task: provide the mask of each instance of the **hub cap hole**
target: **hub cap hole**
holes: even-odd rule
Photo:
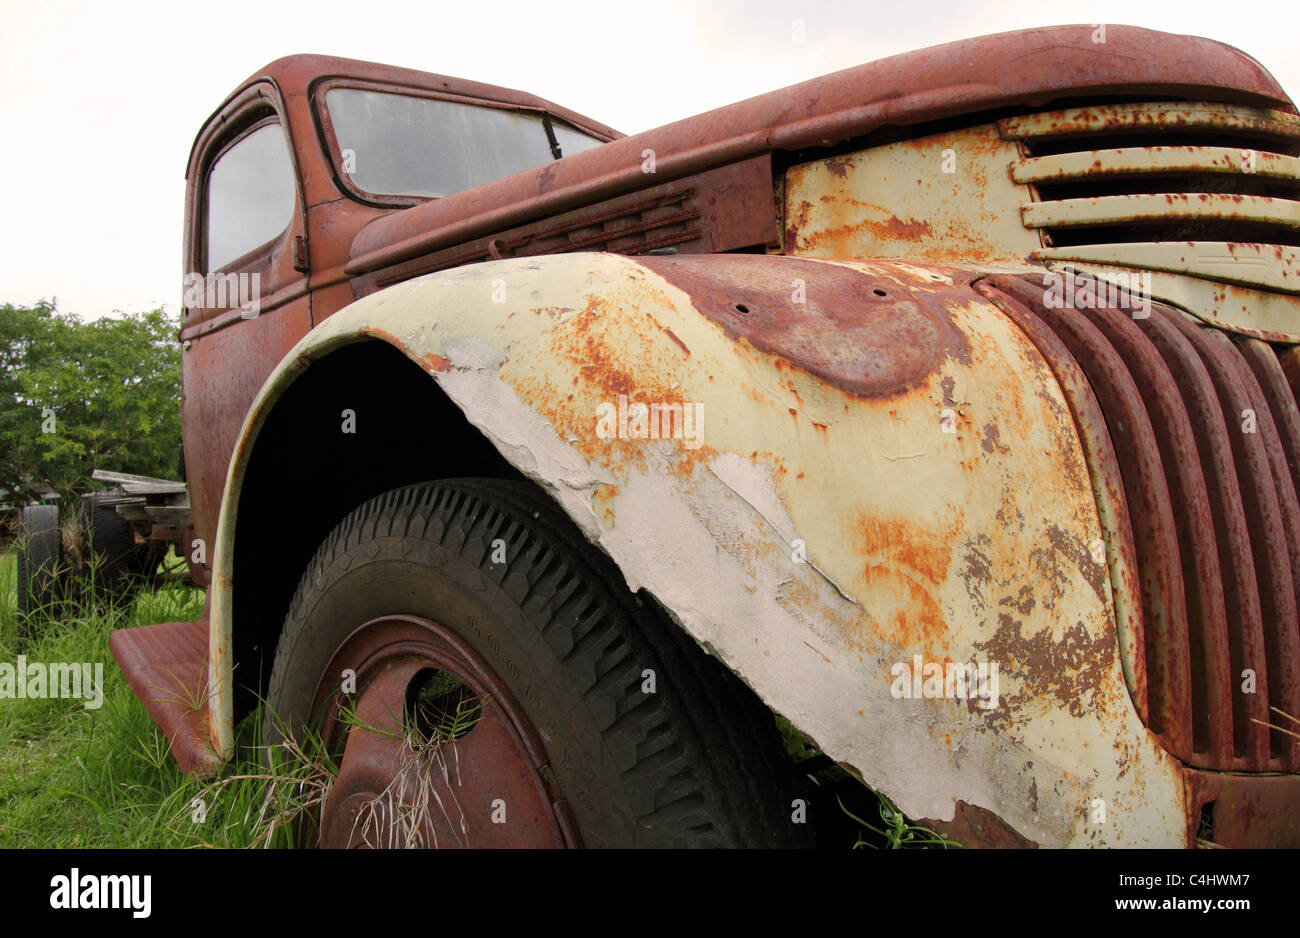
[[[423,746],[437,746],[463,738],[469,734],[477,724],[482,712],[482,702],[473,689],[454,673],[446,670],[422,669],[412,680],[407,690],[406,699],[405,728],[409,737]]]

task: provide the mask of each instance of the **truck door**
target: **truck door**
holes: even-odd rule
[[[238,93],[210,119],[194,145],[187,174],[184,293],[181,324],[184,454],[195,536],[212,545],[228,465],[249,405],[270,371],[311,326],[304,199],[293,144],[278,89],[269,81],[258,81]]]

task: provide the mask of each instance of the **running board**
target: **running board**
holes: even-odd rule
[[[213,775],[222,762],[210,743],[208,728],[208,620],[201,619],[193,622],[172,622],[115,631],[110,637],[109,646],[129,685],[168,740],[173,757],[184,773],[205,777]]]

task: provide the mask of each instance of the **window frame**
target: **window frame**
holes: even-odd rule
[[[440,92],[425,88],[388,82],[350,78],[326,78],[313,83],[310,96],[318,134],[339,191],[361,204],[384,208],[407,208],[444,197],[408,195],[387,195],[368,192],[355,185],[343,167],[342,151],[337,139],[326,99],[329,91],[336,89],[350,89],[404,95],[536,116],[540,119],[595,139],[599,138],[555,116],[544,108],[509,103],[460,94]]]
[[[199,234],[195,270],[201,269],[204,274],[243,269],[256,266],[262,261],[268,261],[286,241],[286,236],[292,237],[292,232],[301,215],[301,196],[296,162],[291,140],[282,117],[274,107],[254,105],[251,114],[241,115],[237,128],[208,151],[201,167],[202,183],[198,188],[199,210]],[[209,238],[210,180],[212,171],[223,156],[253,134],[269,125],[280,129],[287,153],[294,190],[294,207],[284,228],[273,237],[214,269],[209,268]]]

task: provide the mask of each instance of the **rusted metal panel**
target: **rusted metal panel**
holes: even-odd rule
[[[206,617],[194,622],[175,622],[114,631],[110,637],[109,646],[135,696],[143,703],[167,740],[174,758],[183,772],[204,776],[215,772],[221,762],[209,739],[208,686],[207,680],[208,622]]]
[[[1270,412],[1288,413],[1280,369],[1276,362],[1267,398],[1227,337],[1191,324],[1182,315],[1153,303],[1144,317],[1111,306],[1086,289],[1070,297],[1082,308],[1048,309],[1049,286],[1043,278],[997,277],[991,284],[1020,298],[1042,314],[1089,372],[1120,454],[1118,466],[1132,504],[1150,500],[1147,510],[1157,522],[1167,514],[1158,506],[1168,498],[1176,541],[1156,536],[1165,526],[1134,516],[1139,562],[1148,585],[1164,584],[1164,629],[1145,629],[1153,727],[1183,761],[1216,769],[1292,767],[1293,751],[1275,732],[1270,760],[1268,734],[1261,724],[1270,703],[1292,713],[1295,673],[1300,662],[1290,617],[1295,594],[1292,542],[1296,528],[1295,489],[1285,449]],[[1260,444],[1242,444],[1235,426],[1248,405],[1258,418]],[[1244,667],[1261,672],[1257,695],[1237,692]],[[1190,683],[1162,681],[1151,666],[1163,664]],[[1190,718],[1191,737],[1185,735],[1185,718]],[[1166,730],[1172,715],[1176,733]]]
[[[1258,340],[1248,339],[1238,343],[1238,347],[1254,373],[1279,433],[1281,445],[1277,454],[1286,464],[1293,491],[1300,491],[1300,409],[1277,352],[1269,345]],[[1296,586],[1300,589],[1300,573],[1295,572],[1293,567],[1293,576]],[[1292,561],[1300,560],[1300,554],[1295,554]],[[1294,353],[1294,348],[1286,351]]]
[[[1033,228],[1061,228],[1154,222],[1216,220],[1261,223],[1292,229],[1300,228],[1300,202],[1260,196],[1203,193],[1179,193],[1116,195],[1031,203],[1022,206],[1021,213],[1025,226]]]
[[[1295,589],[1291,579],[1287,525],[1283,512],[1287,499],[1279,499],[1279,488],[1275,485],[1269,449],[1278,445],[1276,430],[1257,390],[1252,393],[1253,376],[1228,338],[1218,331],[1198,328],[1180,317],[1172,319],[1197,349],[1206,365],[1227,415],[1243,431],[1248,411],[1254,413],[1258,431],[1229,433],[1251,537],[1252,552],[1262,608],[1263,635],[1261,644],[1243,664],[1259,675],[1259,693],[1291,714],[1297,710],[1296,685],[1300,678],[1300,651],[1296,650],[1300,636]],[[1281,757],[1281,765],[1294,767],[1295,748],[1289,737],[1276,732],[1255,743],[1259,747],[1246,754],[1248,768],[1259,769],[1280,767],[1273,757]]]
[[[797,259],[774,265],[745,254],[711,258],[707,266],[684,258],[648,257],[640,264],[695,298],[696,308],[735,340],[741,340],[823,380],[827,384],[862,398],[890,398],[928,382],[943,360],[970,361],[969,341],[948,316],[947,309],[968,299],[969,289],[945,275],[865,283],[860,271]],[[811,293],[806,288],[810,280],[817,283]]]
[[[1300,293],[1300,250],[1292,246],[1233,242],[1152,242],[1146,243],[1074,245],[1067,247],[1042,248],[1033,252],[1031,259],[1046,262],[1078,262],[1123,270],[1127,273],[1138,271],[1154,271],[1188,275],[1205,280],[1291,294]],[[1281,315],[1293,318],[1297,313],[1289,302]]]
[[[1295,129],[1300,123],[1292,114],[1223,104],[1171,105],[1158,101],[1049,112],[964,128],[892,142],[864,143],[862,150],[789,166],[784,191],[785,253],[819,257],[886,257],[1014,268],[1043,264],[1059,269],[1065,262],[1125,286],[1141,277],[1145,292],[1239,333],[1275,341],[1300,339],[1300,281],[1296,281],[1296,251],[1287,232],[1300,226],[1300,201],[1293,198],[1299,163],[1294,153],[1260,149],[1296,150]],[[1132,146],[1138,133],[1175,134],[1189,146]],[[1244,150],[1221,146],[1224,132],[1241,133]],[[1228,192],[1203,192],[1206,175],[1217,175]]]
[[[1134,509],[1133,528],[1144,583],[1163,586],[1164,626],[1144,630],[1152,726],[1183,762],[1212,769],[1295,770],[1295,747],[1284,733],[1269,733],[1270,707],[1293,714],[1300,659],[1294,613],[1299,566],[1294,561],[1300,514],[1292,467],[1299,456],[1290,439],[1300,420],[1282,368],[1266,345],[1250,339],[1245,354],[1227,337],[1159,304],[1145,304],[1141,313],[1115,305],[1086,283],[1064,303],[1044,302],[1054,293],[1043,275],[1012,277],[990,277],[989,285],[1019,299],[1050,324],[1088,373],[1119,454],[1117,470]],[[1191,680],[1169,683],[1170,670]],[[1176,540],[1161,535],[1171,520]],[[1247,680],[1246,668],[1258,675],[1256,685]],[[1166,730],[1172,715],[1177,734]]]
[[[242,320],[235,328],[218,331],[190,343],[182,353],[182,382],[187,486],[191,494],[190,513],[196,536],[209,546],[215,542],[218,515],[229,461],[247,410],[263,383],[286,354],[312,327],[305,299],[286,307],[262,312],[256,319]],[[203,584],[207,586],[212,554],[208,549],[209,566]]]
[[[1029,186],[1022,210],[1024,224],[1040,231],[1045,246],[1031,255],[1031,261],[1086,263],[1088,272],[1124,284],[1141,274],[1145,292],[1239,333],[1270,339],[1300,337],[1300,302],[1295,295],[1295,252],[1288,232],[1300,224],[1300,201],[1294,199],[1300,122],[1293,113],[1222,104],[1155,101],[1087,107],[1006,118],[998,123],[1003,136],[1024,146],[1029,157],[1012,165],[1011,174]],[[1235,135],[1242,142],[1239,150],[1224,142]]]
[[[1294,399],[1300,402],[1300,345],[1276,349],[1276,355]]]
[[[1300,800],[1300,776],[1250,776],[1189,770],[1185,770],[1189,842],[1204,846],[1247,849],[1254,848],[1300,848],[1300,813],[1295,810]],[[1203,821],[1207,829],[1202,832]]]
[[[1202,175],[1207,174],[1246,175],[1300,185],[1300,158],[1280,154],[1213,146],[1151,146],[1077,151],[1018,160],[1010,166],[1012,178],[1020,184],[1059,183],[1091,178],[1128,177],[1147,175]]]
[[[1197,702],[1191,709],[1193,749],[1186,760],[1194,764],[1204,758],[1212,765],[1230,764],[1232,749],[1231,682],[1224,589],[1206,485],[1200,461],[1195,432],[1172,372],[1128,312],[1111,308],[1097,301],[1094,291],[1089,307],[1082,311],[1108,339],[1134,377],[1154,425],[1162,429],[1155,436],[1170,489],[1171,502],[1179,508],[1174,512],[1187,606],[1188,658],[1193,686],[1189,699]]]
[[[1300,340],[1300,297],[1213,280],[1090,262],[1069,262],[1069,267],[1129,288],[1140,278],[1147,278],[1149,296],[1187,311],[1202,321],[1237,334],[1273,341],[1290,343]],[[1207,246],[1207,255],[1214,247],[1212,262],[1217,264],[1231,255],[1230,244],[1219,243]],[[1064,270],[1064,265],[1052,261],[1048,266],[1055,270]]]
[[[997,123],[1001,132],[1008,139],[1052,139],[1130,133],[1205,131],[1249,137],[1263,137],[1285,144],[1300,143],[1300,120],[1293,107],[1274,109],[1215,103],[1208,96],[1204,102],[1191,103],[1165,100],[1154,103],[1101,104],[1004,118]]]
[[[1173,386],[1183,397],[1196,439],[1218,554],[1226,616],[1227,635],[1221,640],[1213,623],[1202,621],[1200,628],[1208,632],[1202,643],[1217,649],[1226,640],[1229,661],[1228,690],[1232,695],[1252,648],[1262,641],[1262,614],[1251,551],[1248,527],[1232,452],[1228,426],[1208,371],[1193,347],[1166,314],[1158,314],[1141,321],[1142,328],[1162,356],[1173,377]],[[1255,694],[1232,706],[1229,722],[1233,744],[1228,752],[1211,752],[1211,767],[1228,768],[1238,765],[1237,758],[1262,741],[1262,728],[1250,721],[1266,715],[1266,700]]]
[[[817,257],[883,257],[920,261],[953,262],[1018,263],[1042,245],[1037,233],[1026,228],[1009,208],[1024,200],[1026,190],[1012,180],[1007,168],[1021,156],[1015,143],[1003,140],[992,124],[878,146],[853,153],[789,167],[785,178],[786,253]]]
[[[390,284],[432,271],[493,259],[598,250],[634,255],[671,246],[676,253],[721,253],[748,247],[763,246],[778,241],[770,156],[764,155],[746,161],[644,189],[633,194],[601,202],[414,259],[358,278],[353,287],[359,296]]]
[[[912,817],[953,818],[959,801],[991,812],[1024,837],[1039,844],[1184,844],[1182,775],[1133,708],[1118,652],[1107,565],[1088,548],[1103,538],[1092,484],[1069,406],[1046,363],[1015,324],[971,287],[968,272],[898,263],[824,262],[759,256],[631,259],[608,255],[572,254],[488,263],[430,275],[360,301],[322,324],[284,361],[250,412],[227,486],[239,490],[269,408],[307,362],[354,341],[392,340],[427,372],[506,458],[548,490],[594,543],[613,557],[633,589],[646,588],[691,633],[836,760],[847,763]],[[925,661],[999,663],[1002,685],[996,702],[903,695],[894,669],[910,667],[918,655]],[[705,416],[698,437],[600,436],[598,410],[622,397],[629,403],[698,405]],[[229,656],[237,500],[227,497],[217,549],[211,660]],[[214,734],[229,711],[229,681],[212,698]],[[484,287],[496,277],[507,282],[506,303],[493,304]],[[1097,798],[1107,807],[1108,823],[1089,821]],[[794,316],[799,281],[810,313]],[[875,324],[882,333],[859,351]]]
[[[952,840],[966,847],[977,847],[991,849],[1032,849],[1038,845],[1019,834],[1000,818],[985,809],[958,801],[954,817],[950,822],[923,818],[919,822],[947,839]]]

